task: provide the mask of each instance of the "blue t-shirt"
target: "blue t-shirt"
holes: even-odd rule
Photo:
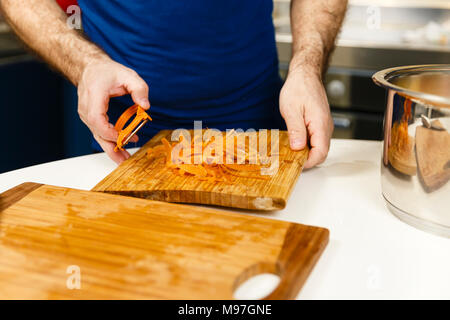
[[[149,85],[150,114],[154,120],[139,132],[142,143],[162,129],[191,128],[194,120],[203,120],[204,127],[223,129],[230,128],[277,128],[283,125],[278,108],[278,100],[281,82],[278,72],[278,63],[272,15],[273,5],[272,0],[141,0],[129,1],[107,0],[78,0],[82,13],[84,31],[91,40],[98,45],[114,60],[135,70]],[[111,99],[109,114],[110,121],[114,122],[127,107],[133,104],[130,96]]]

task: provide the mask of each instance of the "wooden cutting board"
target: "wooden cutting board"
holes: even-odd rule
[[[264,272],[277,273],[282,278],[278,286],[267,298],[273,299],[290,299],[295,297],[327,244],[329,233],[326,229],[198,207],[160,202],[100,193],[29,183],[25,183],[0,195],[0,299],[231,299],[235,288],[251,276]]]
[[[135,154],[123,163],[115,170],[92,189],[94,191],[105,192],[155,200],[171,202],[205,204],[248,209],[265,210],[272,210],[283,209],[308,157],[308,149],[296,152],[292,151],[289,146],[287,131],[280,131],[279,138],[279,168],[276,174],[271,176],[270,180],[266,180],[238,177],[233,183],[200,181],[196,177],[178,176],[160,162],[149,160],[146,155],[147,150],[161,143],[161,139],[165,137],[169,142],[172,131],[164,130],[156,135]]]

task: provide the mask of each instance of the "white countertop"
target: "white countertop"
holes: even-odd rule
[[[381,196],[380,177],[381,143],[355,140],[337,140],[332,140],[329,156],[325,163],[317,168],[303,172],[284,210],[272,213],[256,215],[277,219],[324,227],[330,229],[330,242],[299,295],[300,299],[450,299],[450,239],[432,235],[416,229],[400,221],[388,211]],[[89,190],[115,168],[115,164],[103,154],[97,154],[58,161],[0,174],[0,193],[26,181]]]

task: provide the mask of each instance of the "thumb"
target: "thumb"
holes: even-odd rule
[[[307,132],[303,116],[300,112],[294,112],[290,111],[292,112],[287,112],[284,118],[287,126],[289,138],[290,146],[292,150],[301,150],[305,148],[307,143]]]
[[[149,90],[148,86],[142,78],[140,78],[136,73],[135,77],[134,75],[129,79],[125,85],[126,89],[130,93],[132,98],[134,102],[146,110],[150,108],[150,103],[148,98]]]

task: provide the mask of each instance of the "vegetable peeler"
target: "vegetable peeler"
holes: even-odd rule
[[[149,120],[152,121],[152,118],[147,114],[143,108],[136,104],[127,109],[119,118],[116,123],[114,127],[119,133],[114,151],[117,152],[120,150],[124,150],[123,147],[130,141],[131,137],[137,133]],[[125,124],[135,115],[135,117],[128,126],[124,128]]]

